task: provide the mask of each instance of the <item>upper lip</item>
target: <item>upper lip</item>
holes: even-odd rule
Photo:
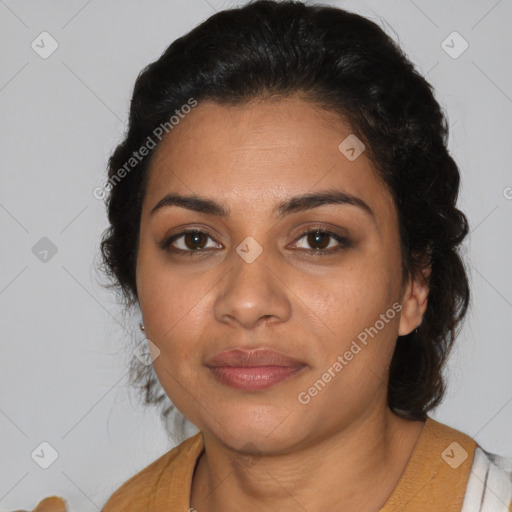
[[[296,367],[305,366],[305,363],[279,352],[273,350],[262,348],[249,350],[238,348],[234,348],[218,353],[211,357],[206,362],[206,366],[211,367],[260,367],[267,366]]]

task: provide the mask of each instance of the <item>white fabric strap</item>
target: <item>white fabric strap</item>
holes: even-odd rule
[[[488,452],[477,446],[474,454],[474,458],[468,482],[461,512],[512,512],[512,458],[506,458]]]

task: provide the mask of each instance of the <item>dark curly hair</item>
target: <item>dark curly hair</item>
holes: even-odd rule
[[[103,233],[101,244],[102,268],[128,309],[138,304],[135,274],[142,203],[151,162],[156,150],[152,149],[147,157],[133,160],[138,150],[154,137],[156,127],[164,125],[190,101],[210,100],[223,105],[243,105],[254,99],[276,99],[295,95],[338,114],[364,143],[376,173],[392,195],[398,212],[404,282],[412,276],[423,276],[429,282],[429,300],[421,325],[415,332],[399,337],[389,370],[388,405],[397,414],[408,419],[425,419],[427,412],[440,403],[445,391],[444,366],[469,305],[470,293],[466,269],[458,247],[468,233],[468,220],[456,206],[460,177],[458,168],[447,149],[448,125],[430,84],[420,75],[397,44],[373,21],[341,9],[322,5],[307,6],[303,2],[258,0],[241,7],[218,12],[170,45],[158,59],[143,69],[135,82],[126,136],[110,157],[108,167],[109,186],[105,201],[111,226]],[[139,384],[146,404],[161,404],[164,420],[173,406],[161,388],[151,365],[147,368],[135,361],[131,371],[132,383]],[[133,164],[128,173],[125,166],[129,160]]]

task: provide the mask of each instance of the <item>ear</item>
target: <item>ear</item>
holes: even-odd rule
[[[401,336],[409,334],[422,323],[424,313],[427,307],[429,289],[428,280],[432,269],[428,267],[414,277],[410,279],[406,286],[402,302],[402,307],[399,325],[399,329],[398,334]]]

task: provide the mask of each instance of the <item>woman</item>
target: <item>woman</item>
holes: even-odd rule
[[[442,371],[469,304],[468,278],[458,249],[468,232],[467,218],[456,206],[460,174],[446,148],[447,124],[431,88],[388,36],[375,23],[340,9],[289,2],[256,1],[241,8],[219,12],[173,44],[140,74],[134,87],[128,134],[110,158],[107,202],[110,225],[101,244],[105,267],[130,307],[140,308],[149,355],[139,371],[150,401],[159,402],[156,378],[175,407],[200,430],[114,491],[103,512],[134,511],[329,510],[358,511],[512,511],[511,462],[485,451],[469,436],[427,416],[442,399],[445,388]]]

